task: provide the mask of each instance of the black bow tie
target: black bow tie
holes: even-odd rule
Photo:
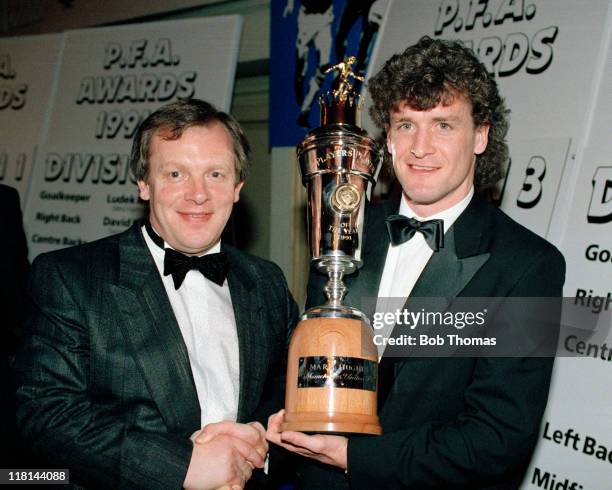
[[[222,286],[227,274],[228,268],[227,258],[224,252],[215,253],[197,257],[195,256],[188,256],[172,249],[166,249],[164,260],[164,276],[172,275],[175,288],[178,290],[184,280],[186,275],[189,270],[198,270],[208,279],[221,286]]]
[[[172,274],[175,289],[178,290],[182,284],[188,271],[193,269],[198,270],[208,279],[221,286],[226,278],[229,266],[226,254],[222,252],[206,255],[198,257],[194,256],[188,256],[182,253],[172,249],[164,248],[164,241],[153,229],[149,221],[145,221],[145,226],[147,233],[156,245],[165,251],[164,262],[164,276]]]
[[[389,234],[392,245],[399,245],[411,239],[417,231],[422,233],[430,248],[435,252],[444,246],[444,225],[443,220],[437,219],[421,221],[401,215],[391,215],[386,220],[387,229]]]

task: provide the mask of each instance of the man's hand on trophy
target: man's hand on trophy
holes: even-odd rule
[[[307,435],[301,432],[287,431],[281,431],[285,411],[283,410],[269,417],[266,437],[269,441],[282,447],[290,451],[326,464],[338,467],[345,470],[347,469],[347,456],[348,438],[341,436],[316,434],[318,435]]]

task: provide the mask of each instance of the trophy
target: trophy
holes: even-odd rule
[[[320,96],[321,126],[308,133],[297,149],[303,184],[307,187],[309,239],[312,260],[318,272],[329,276],[324,290],[328,299],[325,304],[306,310],[293,334],[289,349],[286,387],[285,416],[282,429],[307,432],[382,434],[377,414],[377,387],[378,353],[373,341],[373,331],[366,315],[357,309],[341,304],[347,290],[343,282],[344,275],[353,273],[361,266],[364,236],[365,206],[369,198],[382,161],[381,147],[358,125],[360,97],[353,89],[349,77],[364,80],[350,70],[356,58],[351,57],[325,71],[340,70],[337,88]]]

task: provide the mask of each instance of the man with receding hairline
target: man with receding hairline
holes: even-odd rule
[[[91,488],[243,488],[255,470],[263,468],[268,449],[262,422],[282,404],[284,365],[288,335],[297,318],[297,309],[278,266],[221,243],[221,235],[246,179],[249,167],[249,144],[234,118],[199,99],[171,103],[152,113],[139,127],[133,143],[131,166],[142,199],[149,202],[149,217],[122,233],[87,244],[38,256],[33,265],[31,288],[33,311],[23,349],[17,358],[19,427],[28,446],[49,465],[69,469],[71,482]]]

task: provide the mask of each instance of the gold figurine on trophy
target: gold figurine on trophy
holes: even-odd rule
[[[327,74],[334,70],[339,70],[340,72],[339,77],[340,81],[337,89],[332,91],[335,96],[342,100],[346,100],[348,94],[353,93],[353,89],[348,76],[360,81],[364,81],[364,77],[356,75],[352,70],[352,65],[358,60],[353,55],[341,62],[328,68],[324,73]]]

